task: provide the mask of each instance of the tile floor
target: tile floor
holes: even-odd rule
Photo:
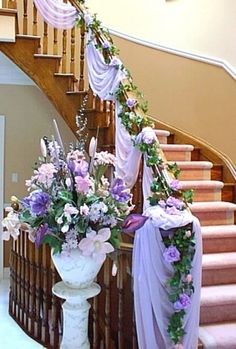
[[[41,349],[44,347],[39,344],[26,335],[16,323],[8,314],[8,299],[9,279],[0,280],[0,348],[9,349]]]

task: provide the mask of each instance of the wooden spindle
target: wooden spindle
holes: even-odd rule
[[[58,55],[58,30],[59,29],[55,28],[53,30],[53,53],[54,55]]]
[[[119,259],[119,265],[117,279],[118,299],[118,349],[124,349],[124,343],[123,324],[123,297],[124,289],[123,291],[124,271],[124,266],[125,258],[124,254],[122,254]]]
[[[33,337],[34,333],[34,324],[36,315],[35,312],[36,292],[36,288],[35,281],[36,277],[35,258],[35,247],[32,243],[29,247],[29,255],[30,265],[29,269],[30,269],[29,281],[30,285],[29,290],[29,312],[30,320],[28,325],[29,327],[29,332]]]
[[[48,250],[48,246],[44,245],[42,245],[42,303],[43,301],[42,308],[42,321],[43,333],[42,338],[45,343],[50,343],[49,322],[49,313],[50,307],[51,305],[49,300],[50,298],[51,292],[49,276],[50,260],[50,254]]]
[[[84,91],[84,73],[85,55],[85,27],[83,24],[81,27],[80,35],[81,39],[80,44],[80,70],[79,87],[79,91]]]
[[[54,348],[58,348],[59,346],[59,333],[60,333],[59,329],[59,325],[60,311],[59,306],[60,306],[58,298],[53,294],[52,295],[52,305],[51,324],[51,344],[53,347]],[[51,284],[52,286],[58,282],[58,278],[57,273],[53,264],[51,267]]]
[[[26,238],[25,243],[25,287],[24,291],[25,297],[25,311],[26,317],[25,324],[25,328],[28,329],[29,321],[29,296],[30,278],[30,264],[29,255],[30,243],[28,239],[29,238]]]
[[[75,75],[75,27],[71,29],[71,50],[70,67],[70,72]]]
[[[45,21],[43,24],[44,31],[43,29],[43,54],[48,54],[48,25]]]
[[[17,7],[17,5],[16,0],[8,0],[8,2],[7,4],[7,0],[6,0],[4,1],[3,2],[3,7],[6,7],[10,9],[16,9]]]
[[[111,337],[110,335],[111,331],[110,324],[110,306],[111,308],[110,299],[110,261],[111,260],[107,259],[104,265],[104,276],[105,296],[105,349],[110,349],[110,341]]]
[[[23,2],[23,34],[26,35],[28,34],[28,16],[27,12],[28,8],[28,2],[29,1],[25,0]]]
[[[37,339],[41,340],[42,326],[42,319],[41,315],[42,305],[42,288],[41,283],[42,277],[41,279],[42,271],[42,250],[40,247],[39,249],[35,249],[35,270],[36,274],[35,279],[35,285],[36,289],[35,294],[35,335]]]
[[[32,31],[34,36],[37,36],[38,32],[38,16],[37,9],[34,3],[33,5],[33,29]]]

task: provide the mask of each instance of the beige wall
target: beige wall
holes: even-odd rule
[[[236,37],[236,0],[165,0],[119,0],[118,2],[114,0],[88,0],[87,2],[92,12],[96,12],[102,20],[104,24],[110,28],[150,42],[167,46],[182,50],[191,51],[194,53],[210,56],[217,57],[227,61],[236,68],[236,47],[235,43]]]
[[[120,49],[120,56],[126,66],[131,72],[135,83],[144,94],[149,103],[149,114],[163,121],[188,132],[206,141],[230,157],[236,165],[236,82],[221,68],[204,63],[202,63],[138,45],[116,37],[114,37],[115,43]]]
[[[11,195],[15,195],[21,197],[26,193],[24,184],[26,179],[32,175],[32,169],[40,154],[40,138],[45,135],[50,137],[53,134],[55,134],[52,122],[52,118],[56,118],[66,145],[70,142],[74,140],[74,136],[63,120],[52,105],[47,98],[37,87],[33,86],[0,85],[0,114],[6,116],[6,130],[5,137],[6,141],[5,148],[5,202],[9,202]],[[18,183],[12,183],[12,173],[18,173]]]
[[[15,17],[11,16],[0,15],[0,41],[11,41],[9,42],[15,41]],[[1,5],[0,3],[0,7],[1,9]]]

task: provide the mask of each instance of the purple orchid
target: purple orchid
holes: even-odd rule
[[[112,184],[111,191],[111,193],[112,197],[119,202],[127,202],[131,197],[130,193],[128,192],[123,180],[121,178],[117,178],[115,179],[114,180]]]
[[[108,41],[104,41],[102,44],[102,48],[105,49],[109,49],[111,45],[110,44]]]
[[[140,214],[131,214],[127,216],[124,221],[122,227],[123,232],[128,233],[134,232],[135,231],[141,228],[145,223],[148,218],[149,217],[144,216]]]
[[[39,248],[45,235],[48,233],[48,224],[43,224],[45,225],[41,225],[36,232],[35,240],[35,244],[37,248]]]
[[[174,304],[174,306],[175,310],[180,311],[178,310],[186,309],[191,303],[190,297],[186,294],[184,293],[180,295],[179,294],[179,298]]]
[[[50,198],[48,194],[44,192],[33,192],[28,199],[26,197],[24,200],[29,203],[30,210],[33,215],[43,215],[47,213],[50,203]]]
[[[179,190],[180,188],[181,190],[181,185],[179,181],[180,180],[175,179],[173,180],[169,183],[170,188],[175,191]]]
[[[163,254],[163,256],[166,262],[171,263],[176,262],[180,260],[180,253],[179,251],[175,246],[171,245],[167,248],[166,248]]]
[[[169,206],[173,206],[178,209],[183,209],[184,204],[183,201],[172,196],[171,196],[166,200],[166,204]]]

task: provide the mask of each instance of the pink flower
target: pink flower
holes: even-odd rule
[[[80,214],[83,215],[88,215],[89,213],[89,208],[85,203],[84,205],[80,207]]]
[[[88,192],[91,185],[91,182],[88,177],[76,176],[75,179],[76,186],[76,190],[81,193],[86,193]]]
[[[100,262],[104,262],[106,257],[106,254],[109,253],[113,252],[114,250],[113,246],[108,242],[105,242],[110,239],[111,233],[111,232],[109,228],[102,228],[97,232],[92,230],[92,231],[86,234],[86,238],[84,238],[80,241],[79,246],[84,256],[92,256],[96,261]]]
[[[188,274],[186,277],[186,282],[190,283],[191,281],[192,283],[192,279],[193,279],[191,274]]]
[[[39,169],[34,171],[35,175],[34,177],[38,182],[42,184],[46,187],[50,187],[53,181],[54,175],[57,171],[53,164],[51,163],[45,163],[47,164],[43,164],[38,168]]]
[[[192,234],[191,230],[187,230],[185,233],[185,235],[188,239],[189,238],[193,235]]]

